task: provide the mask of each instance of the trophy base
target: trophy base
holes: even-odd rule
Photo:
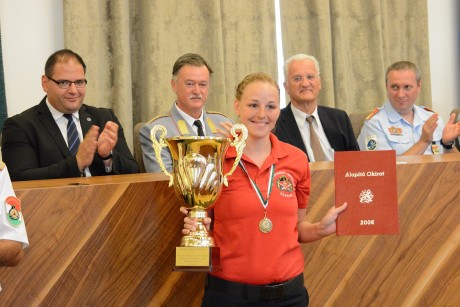
[[[173,271],[204,271],[208,272],[213,271],[221,271],[220,262],[220,247],[176,247],[176,264]]]

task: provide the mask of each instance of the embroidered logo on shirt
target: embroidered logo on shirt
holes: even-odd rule
[[[286,172],[280,171],[282,172],[277,172],[275,175],[276,186],[280,192],[281,196],[288,197],[293,197],[294,185],[294,181],[292,175]]]

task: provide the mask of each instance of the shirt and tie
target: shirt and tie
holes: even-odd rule
[[[323,161],[327,161],[326,155],[325,154],[322,148],[322,146],[314,128],[313,127],[313,123],[315,120],[315,116],[311,115],[306,118],[306,120],[309,124],[310,138],[310,143],[313,154],[316,162]]]
[[[83,137],[83,132],[81,128],[79,116],[78,112],[71,114],[64,114],[51,106],[47,100],[47,105],[49,109],[59,128],[64,140],[66,140],[69,151],[72,155],[76,155],[78,148]],[[91,173],[88,167],[84,169],[84,177],[91,177]],[[112,170],[112,163],[109,167],[105,166],[106,173],[110,173]]]
[[[72,117],[73,117],[72,114],[64,114],[63,116],[68,120],[67,127],[67,140],[69,151],[73,154],[71,155],[76,155],[80,141],[79,136],[76,125]]]
[[[181,116],[194,131],[198,136],[206,136],[206,130],[204,125],[203,122],[204,121],[203,112],[201,114],[200,118],[196,119],[192,117],[183,111],[175,105],[175,107]]]
[[[317,108],[315,110],[312,114],[307,114],[291,105],[292,111],[298,126],[310,160],[311,162],[320,161],[333,161],[334,155],[334,151],[327,138],[318,115]]]

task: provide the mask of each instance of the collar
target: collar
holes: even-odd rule
[[[61,112],[54,108],[49,102],[47,98],[46,99],[46,104],[52,115],[55,121],[63,117],[64,113]],[[72,115],[79,119],[79,111],[72,113]]]
[[[315,109],[312,114],[308,114],[304,112],[297,108],[291,103],[291,109],[298,126],[300,127],[304,125],[305,125],[306,120],[307,116],[311,116],[312,115],[316,118],[317,122],[319,121],[318,110],[318,106],[315,107]]]
[[[412,109],[414,113],[414,117],[412,125],[417,126],[424,123],[429,117],[431,115],[427,112],[423,112],[423,108],[413,105]],[[391,123],[395,123],[400,121],[404,121],[404,120],[400,114],[392,107],[391,103],[387,100],[384,105],[383,108],[384,108],[389,120]]]
[[[193,127],[193,125],[196,119],[192,117],[183,111],[178,107],[176,101],[174,104],[175,109],[178,111],[181,116],[187,123],[190,127]],[[205,127],[204,117],[204,113],[202,109],[202,111],[199,119],[202,123],[203,127]]]
[[[281,145],[281,143],[276,136],[272,133],[270,133],[270,141],[272,145],[272,146],[269,158],[268,156],[266,162],[270,162],[270,165],[277,162],[280,159],[287,156],[288,152],[287,151],[282,149],[280,145]],[[235,147],[231,146],[227,150],[226,154],[226,158],[236,158],[236,151]],[[243,156],[244,158],[244,153]]]

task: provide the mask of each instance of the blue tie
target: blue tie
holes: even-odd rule
[[[75,155],[78,149],[80,142],[77,129],[74,120],[73,122],[72,114],[64,114],[64,117],[66,117],[68,121],[67,126],[67,128],[68,148],[72,155]]]

